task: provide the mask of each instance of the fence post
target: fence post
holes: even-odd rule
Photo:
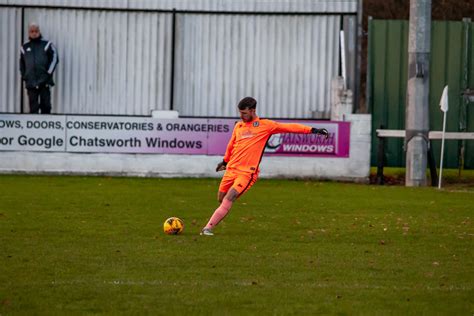
[[[432,144],[431,139],[429,143],[428,154],[428,164],[430,169],[431,185],[431,186],[436,187],[438,183],[437,167],[436,164],[434,156]]]
[[[384,169],[385,151],[384,153],[385,145],[385,141],[384,137],[381,137],[377,136],[378,142],[378,153],[377,158],[378,156],[377,165],[377,170],[376,183],[380,185],[384,185],[383,167]],[[383,129],[383,125],[381,125],[379,129]]]

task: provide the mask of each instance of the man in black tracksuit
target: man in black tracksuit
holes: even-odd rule
[[[30,113],[39,113],[40,109],[42,114],[47,114],[51,113],[51,106],[50,87],[54,86],[54,82],[52,76],[58,62],[58,57],[56,49],[51,42],[43,39],[40,32],[38,24],[30,24],[28,30],[29,40],[21,46],[20,63],[20,69],[22,80],[24,80],[29,99]]]

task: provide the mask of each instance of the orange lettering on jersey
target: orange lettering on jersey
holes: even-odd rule
[[[243,131],[241,135],[242,138],[250,138],[254,136],[254,134],[249,130],[245,130],[247,131]]]

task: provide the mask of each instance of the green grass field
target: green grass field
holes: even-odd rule
[[[214,237],[198,236],[199,231],[216,207],[217,179],[154,179],[85,177],[4,176],[0,177],[0,314],[79,314],[88,313],[125,314],[307,314],[414,315],[425,314],[474,315],[474,185],[451,186],[442,191],[431,188],[406,188],[402,186],[379,186],[342,183],[280,180],[261,180],[235,205],[230,214],[217,229]],[[166,236],[162,231],[162,222],[171,215],[184,219],[186,227],[183,236]]]

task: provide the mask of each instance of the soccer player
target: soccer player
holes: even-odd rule
[[[220,184],[218,194],[218,199],[221,204],[215,211],[207,224],[201,231],[201,235],[212,236],[214,228],[228,213],[236,199],[250,189],[257,180],[259,172],[259,165],[267,142],[271,135],[281,133],[289,133],[320,134],[327,138],[329,134],[326,129],[319,129],[304,125],[291,123],[290,124],[280,123],[266,119],[260,119],[256,114],[256,109],[257,101],[251,97],[246,97],[239,102],[238,107],[242,121],[236,123],[222,162],[217,165],[216,172],[226,170]]]

